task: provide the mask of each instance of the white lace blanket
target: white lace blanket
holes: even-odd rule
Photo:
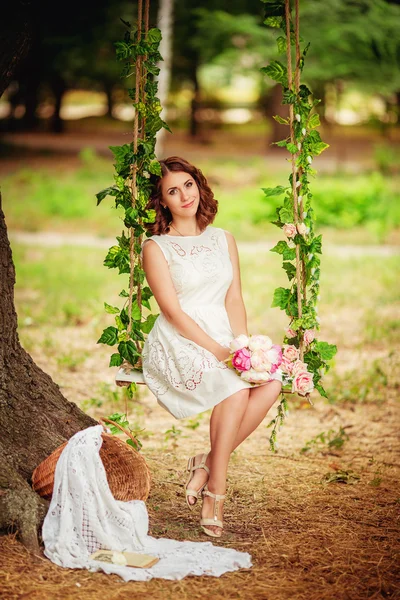
[[[139,500],[127,502],[116,501],[110,491],[99,452],[102,442],[102,426],[98,425],[79,432],[72,437],[60,456],[56,467],[54,490],[50,506],[43,525],[43,539],[45,546],[45,555],[53,562],[60,566],[70,568],[85,568],[95,572],[101,570],[107,573],[115,573],[127,581],[131,580],[144,581],[155,577],[173,580],[178,580],[188,575],[202,575],[219,576],[225,572],[252,567],[251,556],[247,553],[215,546],[210,542],[175,541],[171,539],[155,538],[148,535],[148,515],[145,503]],[[88,556],[98,549],[109,549],[115,551],[140,552],[157,556],[161,559],[151,568],[135,568],[90,560]]]

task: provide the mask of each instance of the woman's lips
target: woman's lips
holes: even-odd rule
[[[190,208],[194,203],[194,199],[193,201],[185,205],[182,205],[182,208]]]

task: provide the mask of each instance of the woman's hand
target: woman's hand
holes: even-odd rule
[[[227,359],[230,355],[231,354],[230,349],[223,346],[220,346],[220,348],[215,354],[216,358],[220,361],[223,361]]]

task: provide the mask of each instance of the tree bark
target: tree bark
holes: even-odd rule
[[[56,448],[78,431],[95,424],[94,420],[80,410],[75,404],[70,402],[63,397],[58,386],[34,362],[30,356],[20,345],[17,330],[17,317],[14,305],[15,270],[0,198],[0,400],[0,531],[5,532],[16,529],[24,543],[33,551],[38,550],[37,532],[45,513],[46,505],[32,489],[29,484],[33,470]]]

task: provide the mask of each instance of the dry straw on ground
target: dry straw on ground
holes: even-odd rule
[[[390,401],[383,405],[362,405],[346,408],[333,407],[319,402],[313,409],[299,403],[279,433],[280,452],[273,456],[268,449],[267,439],[269,432],[263,426],[233,454],[230,467],[225,515],[226,531],[224,538],[212,543],[248,552],[252,555],[253,567],[219,577],[189,577],[177,582],[158,580],[125,583],[116,576],[59,568],[45,558],[34,559],[12,535],[0,538],[0,597],[7,600],[34,599],[126,600],[148,598],[154,600],[182,599],[201,600],[205,598],[231,599],[316,600],[352,600],[388,598],[400,598],[399,492],[399,446],[398,427],[400,408],[397,402]],[[204,442],[207,438],[207,418],[195,431],[187,430],[171,452],[161,434],[154,434],[143,450],[154,478],[147,506],[150,515],[150,535],[199,541],[210,541],[198,530],[199,507],[190,513],[184,501],[183,486],[187,454],[204,450]],[[341,449],[324,448],[301,453],[301,447],[318,432],[338,429],[343,426],[349,437]],[[163,423],[164,412],[146,397],[142,401],[144,410],[152,412],[152,431],[158,431],[156,422]],[[354,483],[321,483],[323,476],[341,472],[357,475]]]

